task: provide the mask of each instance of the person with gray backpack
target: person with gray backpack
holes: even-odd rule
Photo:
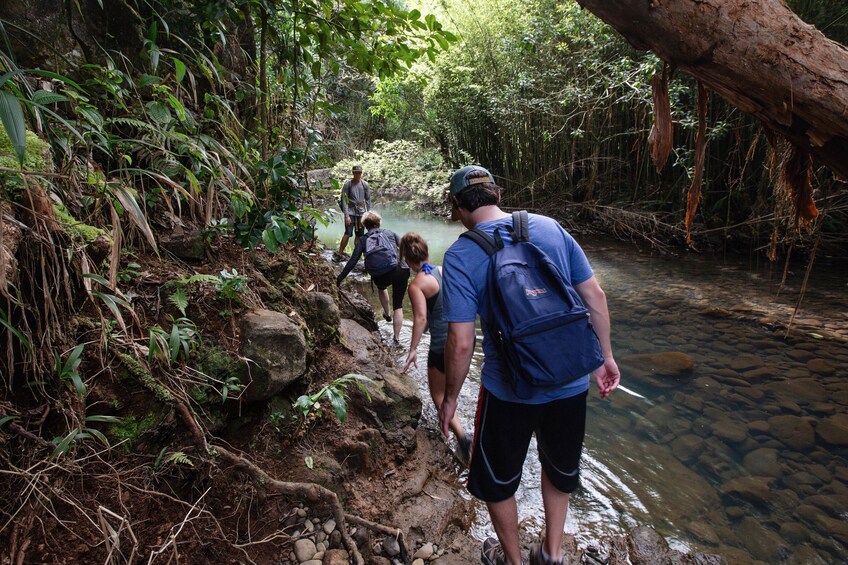
[[[497,537],[484,540],[481,557],[483,565],[522,565],[519,540],[516,494],[532,435],[536,436],[541,470],[541,491],[545,512],[545,537],[530,547],[529,565],[555,565],[563,563],[562,541],[570,494],[578,487],[590,376],[594,376],[601,398],[605,398],[619,386],[620,374],[612,352],[609,314],[606,297],[578,243],[553,218],[524,212],[506,213],[499,207],[501,190],[488,170],[475,165],[458,169],[449,180],[452,217],[469,229],[446,252],[443,264],[443,319],[449,323],[445,353],[445,392],[439,412],[440,430],[446,435],[457,408],[457,399],[473,358],[476,316],[482,321],[484,359],[467,483],[470,494],[486,503]]]
[[[381,228],[381,217],[376,211],[367,211],[362,217],[362,224],[367,231],[358,241],[350,258],[337,278],[337,285],[341,285],[342,282],[353,269],[364,253],[365,259],[365,270],[371,277],[373,283],[377,286],[384,320],[393,322],[393,345],[399,345],[399,335],[403,322],[403,299],[406,292],[410,273],[408,266],[398,256],[399,237],[395,232]],[[390,315],[388,288],[392,288],[392,312]]]

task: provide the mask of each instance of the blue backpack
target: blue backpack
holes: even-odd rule
[[[493,340],[513,390],[519,398],[531,398],[535,389],[558,387],[578,379],[600,367],[604,361],[599,340],[592,326],[588,312],[578,294],[549,256],[529,240],[527,211],[513,212],[511,229],[512,244],[505,247],[498,228],[493,238],[475,227],[459,236],[472,240],[485,250],[490,257],[486,291],[485,318],[481,316],[482,323]]]
[[[389,272],[398,266],[398,250],[397,245],[392,237],[384,230],[379,228],[371,231],[365,236],[364,246],[365,260],[365,268],[366,272],[373,276],[378,276]]]

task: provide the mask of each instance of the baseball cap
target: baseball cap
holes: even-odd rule
[[[495,184],[495,180],[489,171],[482,167],[474,165],[469,165],[458,170],[451,176],[450,183],[450,195],[457,196],[470,186],[486,183]],[[485,173],[486,177],[472,178],[467,178],[469,174],[474,172]]]
[[[354,165],[352,168],[352,172],[362,172],[363,170],[362,166],[358,165]]]

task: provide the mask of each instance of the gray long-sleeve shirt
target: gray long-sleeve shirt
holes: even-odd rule
[[[348,179],[343,186],[342,190],[341,205],[343,213],[345,217],[354,216],[361,216],[367,211],[371,209],[371,203],[370,188],[366,181],[360,180],[357,184]]]

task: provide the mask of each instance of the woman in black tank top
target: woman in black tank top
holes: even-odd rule
[[[404,373],[413,365],[417,368],[417,349],[424,332],[429,328],[430,342],[427,364],[429,391],[438,412],[445,392],[445,362],[444,351],[448,328],[447,323],[442,319],[441,268],[428,263],[429,253],[426,241],[417,233],[411,232],[404,235],[399,245],[401,259],[405,260],[415,275],[407,290],[413,310],[413,328],[410,349],[403,367]],[[470,455],[471,443],[456,414],[449,426],[457,438],[460,456],[467,465]]]

